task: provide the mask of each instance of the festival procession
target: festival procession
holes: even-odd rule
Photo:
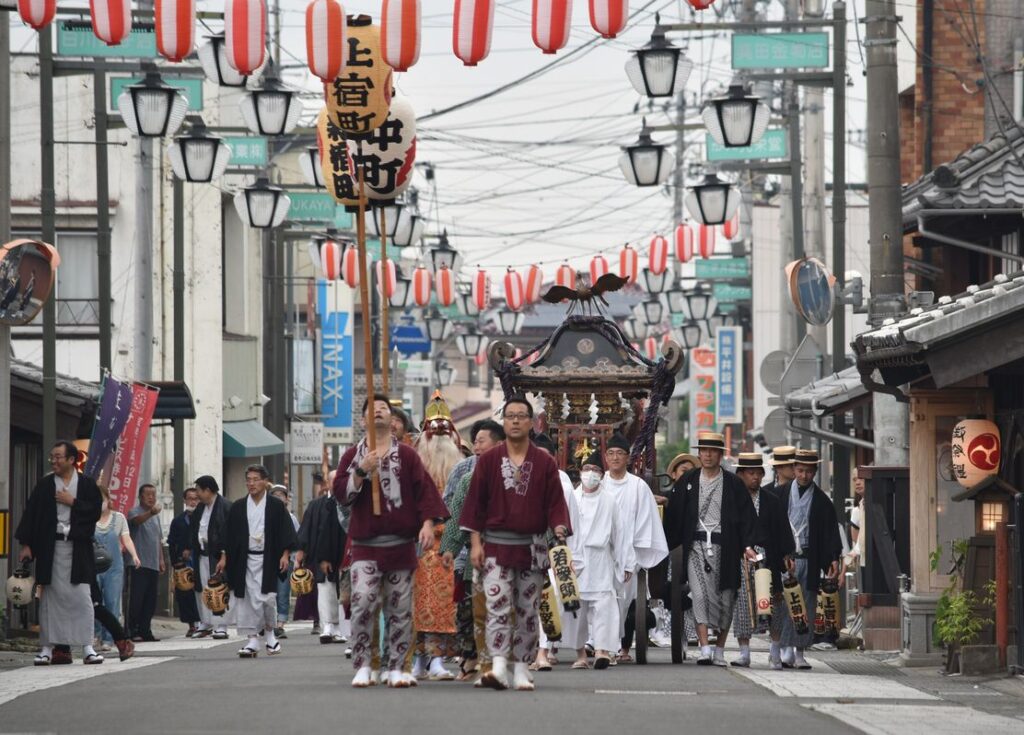
[[[696,728],[712,732],[1021,733],[1024,724],[1024,345],[1024,10],[1016,0],[218,0],[97,0],[75,6],[53,0],[9,0],[0,33],[0,341],[0,574],[6,581],[0,640],[0,732],[108,732],[113,722],[144,732],[276,732],[486,726],[508,732]]]

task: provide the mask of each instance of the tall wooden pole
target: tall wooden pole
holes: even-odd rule
[[[389,320],[389,294],[386,286],[389,272],[387,253],[386,212],[385,208],[381,206],[379,228],[381,243],[382,274],[381,299],[381,337],[380,360],[382,375],[382,389],[384,393],[389,395],[389,357],[390,353],[389,342],[390,337]]]
[[[376,449],[376,435],[374,423],[374,400],[375,386],[373,362],[369,291],[368,284],[365,218],[366,202],[362,169],[357,167],[358,196],[357,241],[358,257],[360,274],[359,281],[362,327],[364,342],[364,369],[366,378],[367,394],[366,420],[368,450],[373,453]],[[374,515],[381,515],[381,508],[379,474],[374,471],[371,475],[372,487],[372,509]]]

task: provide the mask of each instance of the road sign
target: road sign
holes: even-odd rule
[[[188,101],[188,111],[201,111],[203,107],[203,83],[201,79],[166,79],[165,84],[181,89]],[[118,76],[110,78],[109,111],[116,111],[118,98],[128,85],[141,83],[142,79]]]
[[[119,45],[109,46],[95,36],[90,21],[62,20],[57,25],[57,56],[128,58],[153,58],[157,57],[155,26],[151,23],[133,22],[131,32]]]
[[[290,458],[292,464],[320,465],[323,460],[324,430],[324,424],[319,422],[292,422],[290,432]]]
[[[431,341],[420,327],[414,324],[400,324],[392,327],[390,331],[390,349],[393,350],[397,348],[400,353],[407,356],[424,353],[429,353],[431,349]],[[412,360],[407,362],[416,362]]]
[[[752,299],[752,288],[749,286],[740,286],[724,283],[713,283],[713,296],[720,302],[726,302],[749,301]]]
[[[743,279],[751,277],[750,264],[748,258],[738,257],[701,259],[695,260],[695,278],[700,279],[731,279],[736,278]]]
[[[251,166],[262,167],[268,164],[268,146],[266,138],[259,136],[243,136],[241,137],[228,137],[224,139],[231,152],[229,166]]]
[[[763,137],[754,146],[734,147],[725,147],[713,139],[710,134],[706,134],[706,157],[708,161],[751,160],[783,159],[788,158],[788,140],[787,131],[780,129],[771,129],[766,131]]]
[[[757,33],[732,35],[732,69],[771,69],[824,68],[829,65],[829,35],[825,32],[804,32],[800,33]]]

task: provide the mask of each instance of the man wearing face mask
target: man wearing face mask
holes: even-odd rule
[[[199,503],[199,494],[195,487],[188,487],[183,493],[184,511],[172,520],[167,537],[168,550],[172,565],[182,562],[191,567],[195,575],[195,579],[199,578],[194,560],[191,555],[191,525],[193,514]],[[180,621],[188,625],[187,637],[192,638],[197,631],[197,627],[201,619],[194,590],[182,591],[175,588],[175,599],[179,614]]]
[[[577,659],[572,668],[589,668],[585,646],[589,632],[595,649],[594,668],[600,670],[608,668],[620,639],[619,630],[620,611],[615,588],[629,583],[636,561],[633,545],[626,535],[626,525],[619,514],[616,501],[602,483],[603,467],[600,453],[596,452],[584,461],[580,475],[581,485],[575,492],[580,518],[577,545],[581,555],[574,555],[573,567],[577,574],[581,601],[575,643],[577,651]]]

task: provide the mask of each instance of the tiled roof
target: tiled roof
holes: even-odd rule
[[[792,415],[817,416],[829,413],[846,404],[867,396],[868,392],[862,382],[861,376],[856,367],[851,367],[812,382],[805,386],[789,393],[785,397],[786,410]]]
[[[56,388],[58,400],[67,403],[77,405],[95,403],[99,398],[101,389],[99,384],[60,374],[56,374]],[[11,358],[11,375],[12,387],[17,387],[31,393],[42,395],[43,374],[41,366],[22,360]]]

